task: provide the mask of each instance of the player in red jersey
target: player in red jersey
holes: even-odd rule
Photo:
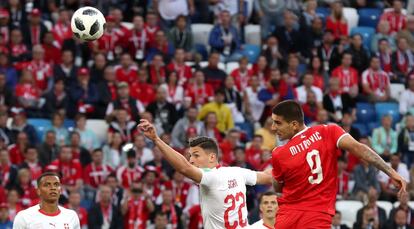
[[[309,127],[304,125],[303,112],[300,105],[296,102],[291,100],[287,100],[280,103],[273,108],[272,115],[273,123],[272,128],[282,141],[286,140],[287,144],[275,148],[272,153],[273,175],[273,186],[280,196],[278,202],[280,207],[276,217],[276,229],[330,229],[332,217],[335,213],[335,206],[337,186],[337,158],[342,149],[370,163],[380,170],[387,174],[400,189],[399,195],[406,195],[406,181],[394,170],[381,159],[378,154],[366,146],[358,142],[337,125],[320,125]]]

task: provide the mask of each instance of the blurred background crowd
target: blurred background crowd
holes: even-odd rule
[[[394,228],[414,226],[414,214],[410,200],[414,195],[414,182],[410,182],[414,175],[414,61],[414,1],[392,0],[184,0],[2,0],[0,4],[0,229],[10,226],[17,212],[37,203],[35,180],[44,171],[55,171],[61,173],[63,188],[62,204],[77,211],[84,228],[202,228],[198,187],[176,172],[163,159],[161,152],[146,139],[136,127],[141,117],[153,122],[163,140],[186,156],[188,138],[200,135],[214,137],[220,145],[222,165],[262,170],[270,167],[271,150],[280,143],[271,129],[271,107],[286,99],[295,99],[302,104],[307,125],[335,123],[340,125],[356,139],[370,146],[409,182],[410,198],[401,200],[397,198],[397,191],[386,175],[344,151],[338,159],[338,212],[333,221],[333,228],[342,224],[355,228]],[[105,14],[107,23],[103,37],[97,41],[85,43],[73,38],[70,26],[71,15],[78,8],[86,5],[95,6]],[[248,188],[247,206],[251,224],[259,219],[258,196],[271,187]]]

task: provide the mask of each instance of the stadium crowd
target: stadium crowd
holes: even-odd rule
[[[63,0],[57,1],[3,0],[0,5],[0,228],[9,228],[17,212],[37,203],[35,180],[43,171],[56,171],[62,175],[63,193],[61,204],[77,211],[83,228],[202,228],[198,191],[198,187],[173,170],[163,159],[159,150],[141,134],[137,127],[140,118],[148,119],[155,124],[163,140],[186,156],[187,139],[200,135],[214,137],[220,145],[222,165],[262,170],[270,167],[271,150],[280,143],[271,129],[271,108],[279,102],[288,99],[297,99],[302,105],[308,126],[320,124],[337,123],[358,140],[370,146],[410,182],[408,199],[398,199],[396,189],[385,174],[344,152],[338,156],[338,200],[360,200],[364,207],[359,210],[353,228],[414,228],[414,210],[407,204],[414,195],[414,166],[414,15],[414,1],[388,0],[357,1],[311,0],[174,0],[131,1]],[[106,15],[106,28],[102,38],[93,42],[81,42],[73,37],[70,26],[71,13],[85,5],[95,6]],[[271,187],[256,186],[247,190],[247,206],[251,224],[260,218],[257,199]],[[378,199],[397,203],[389,214],[376,204]],[[333,228],[341,228],[341,211],[333,219]],[[377,15],[365,17],[367,11]]]

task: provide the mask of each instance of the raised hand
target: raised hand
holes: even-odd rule
[[[155,140],[159,137],[158,136],[156,132],[156,129],[153,124],[151,124],[148,120],[144,119],[142,119],[141,118],[140,123],[138,126],[139,128],[143,133],[146,137],[154,141]]]

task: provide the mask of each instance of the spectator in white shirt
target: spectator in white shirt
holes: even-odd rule
[[[385,200],[393,202],[397,201],[398,192],[398,188],[393,185],[387,175],[381,171],[378,175],[377,177],[380,182],[381,190],[380,200]],[[395,154],[393,154],[390,158],[390,164],[392,168],[398,172],[407,182],[408,184],[410,181],[410,177],[409,172],[406,165],[402,163],[401,163],[399,155]]]
[[[259,207],[261,218],[262,219],[258,221],[249,227],[247,228],[252,229],[266,229],[270,228],[273,229],[275,224],[275,216],[277,212],[278,208],[277,197],[275,192],[273,192],[269,191],[262,194],[259,199]]]
[[[311,90],[315,93],[317,102],[319,107],[322,107],[323,95],[322,90],[319,88],[315,86],[313,86],[313,83],[314,79],[312,74],[308,73],[306,73],[303,77],[303,85],[296,88],[297,97],[298,101],[302,104],[306,103],[307,99],[307,92]]]
[[[414,108],[414,74],[410,74],[408,78],[409,78],[408,83],[408,88],[404,91],[402,93],[399,100],[399,112],[403,115],[404,115],[409,112],[410,112],[411,109]]]

